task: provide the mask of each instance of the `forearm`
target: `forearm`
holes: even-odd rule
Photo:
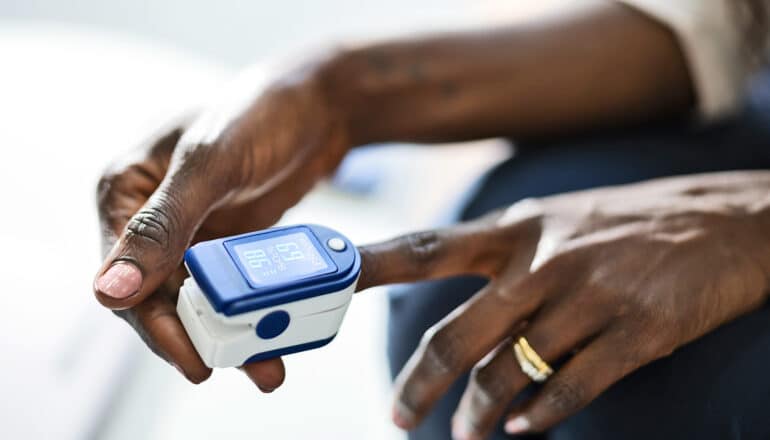
[[[324,68],[323,79],[330,94],[347,116],[353,144],[381,141],[453,141],[495,136],[525,138],[560,135],[601,126],[623,125],[661,117],[683,114],[694,106],[694,98],[686,64],[673,34],[660,24],[625,6],[607,2],[543,21],[495,29],[432,36],[371,45],[343,51]]]

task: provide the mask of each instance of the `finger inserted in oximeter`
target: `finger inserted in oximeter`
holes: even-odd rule
[[[347,238],[328,228],[315,225],[299,225],[278,228],[198,243],[186,251],[184,261],[190,275],[180,288],[177,311],[190,339],[206,365],[210,367],[230,367],[320,347],[330,342],[336,335],[355,288],[360,271],[361,261],[358,251]]]

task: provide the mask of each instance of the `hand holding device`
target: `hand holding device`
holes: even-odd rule
[[[338,113],[323,97],[314,65],[308,64],[290,72],[291,82],[277,80],[265,87],[260,74],[240,82],[246,86],[232,93],[235,102],[216,105],[199,114],[166,128],[139,149],[116,161],[104,174],[98,186],[98,203],[105,258],[94,283],[95,298],[128,322],[155,353],[176,367],[191,381],[196,383],[205,380],[211,372],[197,353],[176,313],[177,293],[186,274],[181,264],[184,252],[193,243],[262,229],[271,226],[319,180],[333,170],[348,148],[347,134]],[[243,369],[262,390],[270,391],[280,385],[284,377],[283,363],[276,358],[244,365]]]

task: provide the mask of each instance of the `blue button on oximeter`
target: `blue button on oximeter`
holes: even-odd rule
[[[278,228],[198,243],[186,251],[184,260],[191,277],[186,279],[180,289],[177,311],[190,339],[206,365],[210,367],[229,367],[319,347],[329,343],[337,333],[354,290],[360,271],[361,260],[357,249],[342,235],[330,229],[314,224]]]

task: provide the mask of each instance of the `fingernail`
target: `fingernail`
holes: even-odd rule
[[[113,298],[122,299],[129,297],[136,293],[140,289],[142,281],[142,275],[138,268],[132,264],[124,262],[118,262],[110,267],[102,276],[98,278],[95,284],[97,290],[102,293]]]
[[[400,402],[396,402],[393,408],[392,419],[395,424],[400,428],[406,430],[411,428],[413,424],[414,417],[411,411],[402,404]]]
[[[258,388],[261,392],[266,393],[271,393],[276,390],[274,389],[276,388],[270,388],[262,387],[261,385],[257,385]]]
[[[530,429],[530,421],[526,417],[522,416],[518,416],[508,421],[507,421],[504,427],[505,431],[509,434],[517,434],[525,432]]]

